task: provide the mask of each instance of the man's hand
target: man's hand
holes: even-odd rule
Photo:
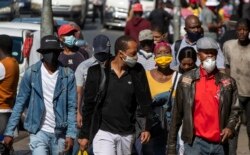
[[[80,146],[80,150],[84,151],[85,150],[89,147],[88,146],[89,140],[87,139],[78,139],[78,142]]]
[[[66,152],[70,150],[73,146],[73,139],[69,137],[66,137],[65,142],[65,148],[64,152]]]
[[[9,136],[5,136],[4,139],[4,143],[6,146],[7,147],[9,148],[7,149],[12,149],[13,141],[13,137]]]
[[[142,145],[143,144],[147,143],[150,139],[151,135],[150,136],[150,132],[146,131],[144,131],[142,132],[141,133],[140,137],[141,141]]]
[[[233,134],[231,129],[227,128],[224,128],[221,133],[222,134],[220,134],[222,138],[221,137],[222,140],[221,141],[222,143],[226,141],[224,140],[226,140],[232,137]]]
[[[82,124],[82,116],[80,112],[77,112],[77,127],[80,128],[81,128]]]

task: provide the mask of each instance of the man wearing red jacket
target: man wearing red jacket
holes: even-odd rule
[[[137,3],[132,6],[133,11],[133,17],[128,21],[127,21],[125,29],[125,35],[131,36],[134,39],[138,42],[139,42],[138,40],[139,32],[145,29],[151,29],[151,25],[149,21],[143,18],[142,19],[143,10],[142,5],[139,3]]]

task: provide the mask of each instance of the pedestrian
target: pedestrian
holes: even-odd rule
[[[133,17],[129,20],[127,22],[125,28],[125,35],[131,36],[134,39],[139,43],[138,38],[140,30],[141,31],[145,29],[150,29],[151,27],[151,26],[150,22],[142,17],[143,13],[143,9],[142,4],[138,3],[135,3],[132,7],[133,13]]]
[[[184,30],[185,28],[186,33],[183,39],[179,40],[178,40],[171,46],[172,50],[173,62],[172,60],[170,67],[173,69],[177,67],[175,66],[178,66],[180,62],[179,62],[178,58],[181,49],[188,46],[193,47],[198,53],[197,46],[197,40],[203,37],[203,30],[201,26],[201,23],[198,17],[193,15],[191,15],[187,17],[185,21],[185,25]],[[216,65],[219,70],[223,70],[225,69],[224,64],[224,56],[220,48],[219,47],[216,61]],[[200,61],[198,58],[195,65],[200,66]]]
[[[222,23],[219,16],[218,11],[218,7],[220,3],[218,0],[207,0],[205,4],[205,6],[202,10],[201,15],[201,20],[203,25],[204,31],[204,36],[213,38],[213,39],[217,40],[219,36],[218,35],[220,32],[221,26],[222,28]]]
[[[167,114],[171,114],[172,99],[174,90],[174,86],[176,81],[176,72],[170,69],[170,64],[172,60],[171,49],[170,45],[165,42],[161,42],[156,45],[154,49],[156,68],[146,72],[147,77],[151,94],[151,97],[153,101],[151,105],[154,111],[159,117],[160,122],[153,127],[150,132],[152,137],[148,144],[143,145],[143,155],[165,155],[167,138],[168,126],[169,125],[166,116]]]
[[[29,145],[33,155],[57,155],[64,152],[68,152],[73,145],[73,140],[76,136],[76,90],[74,74],[72,70],[61,66],[58,60],[58,57],[61,51],[63,51],[58,40],[55,36],[49,35],[41,38],[41,47],[37,50],[44,58],[32,66],[26,71],[22,79],[14,108],[4,134],[4,142],[7,147],[11,148],[13,141],[13,134],[15,129],[19,123],[20,118],[23,111],[27,106],[27,110],[24,127],[30,134],[30,143]]]
[[[103,0],[94,0],[92,1],[93,5],[93,12],[92,19],[92,23],[95,23],[95,19],[98,15],[98,12],[96,11],[99,11],[99,15],[101,22],[102,25],[104,21],[104,17],[103,13],[104,11],[105,1]]]
[[[179,55],[178,59],[180,63],[179,67],[177,69],[180,74],[182,74],[191,70],[192,69],[196,68],[197,67],[195,63],[197,60],[197,55],[195,49],[192,47],[187,46],[187,47],[182,48]]]
[[[156,25],[155,25],[151,27],[152,32],[155,46],[157,43],[163,42],[167,42],[168,38],[167,39],[168,35],[167,37],[168,34],[165,32],[163,27]]]
[[[85,61],[82,62],[77,68],[75,74],[77,89],[77,126],[79,130],[82,126],[82,110],[84,95],[84,90],[86,83],[87,73],[89,68],[97,64],[104,65],[105,61],[109,59],[111,57],[110,50],[111,46],[110,41],[108,37],[104,35],[97,35],[94,39],[93,41],[94,55],[90,58]],[[78,147],[76,149],[74,143],[74,150],[77,151]]]
[[[86,83],[84,97],[84,103],[82,112],[83,116],[83,122],[80,134],[78,136],[80,145],[82,150],[85,150],[92,141],[93,139],[93,150],[95,155],[131,155],[132,145],[135,139],[135,121],[136,109],[139,108],[141,113],[140,117],[144,117],[144,123],[141,125],[142,131],[140,135],[141,139],[141,143],[145,143],[149,141],[150,137],[149,131],[151,126],[150,120],[151,116],[150,107],[151,100],[145,72],[142,66],[137,61],[137,43],[132,37],[126,36],[121,36],[116,40],[115,47],[115,57],[105,64],[105,68],[98,65],[93,66],[89,68]]]
[[[142,64],[145,70],[150,70],[155,68],[154,54],[153,53],[154,43],[153,38],[152,31],[148,29],[147,29],[140,31],[139,36],[139,40],[140,44],[139,45],[139,50],[137,55],[138,57],[138,63]]]
[[[180,64],[177,69],[177,72],[178,70],[176,77],[177,75],[177,84],[179,80],[181,76],[181,75],[197,67],[195,63],[197,59],[197,55],[195,49],[192,47],[187,46],[187,47],[182,48],[179,55],[178,59],[180,63]],[[178,132],[178,150],[178,154],[180,155],[184,155],[184,143],[182,139],[181,140],[182,124]],[[176,85],[175,88],[177,85],[176,83]],[[176,88],[175,89],[176,91]]]
[[[13,41],[10,36],[6,35],[0,35],[0,123],[1,121],[0,130],[0,135],[3,136],[4,132],[4,131],[6,127],[14,105],[17,89],[19,78],[19,68],[17,60],[11,55],[13,46]]]
[[[228,139],[232,137],[235,130],[240,121],[239,117],[240,107],[237,98],[237,89],[235,80],[227,75],[219,71],[216,67],[216,61],[215,61],[218,50],[218,44],[212,38],[204,37],[197,41],[198,57],[201,61],[201,65],[196,69],[194,69],[182,75],[178,83],[177,88],[175,102],[173,109],[173,113],[168,142],[168,155],[176,155],[177,137],[180,126],[183,122],[182,134],[181,137],[184,142],[184,154],[193,155],[198,155],[202,154],[206,155],[211,154],[228,154]]]
[[[80,47],[84,46],[85,41],[77,39],[75,36],[78,31],[79,33],[79,30],[75,28],[77,27],[70,25],[72,24],[65,24],[61,26],[60,26],[58,30],[58,36],[60,41],[62,45],[64,50],[63,51],[59,56],[59,58],[58,58],[60,62],[61,63],[65,66],[70,68],[74,71],[75,71],[77,67],[82,61],[86,60],[89,56],[87,52],[83,49],[80,50]]]
[[[152,27],[158,25],[156,26],[162,27],[164,33],[168,33],[168,29],[170,24],[170,20],[173,18],[168,12],[164,10],[164,2],[160,0],[159,2],[158,0],[158,3],[157,8],[152,11],[149,16],[148,19],[151,23]]]
[[[198,17],[199,17],[201,12],[202,12],[202,10],[199,3],[200,3],[199,0],[189,0],[189,4],[190,2],[188,9],[192,11],[193,15],[197,16]]]
[[[248,84],[250,81],[248,74],[249,74],[250,70],[247,64],[250,62],[250,41],[249,37],[250,27],[250,23],[248,19],[242,19],[237,22],[236,29],[237,39],[230,40],[224,43],[223,50],[223,51],[225,55],[225,62],[226,72],[236,80],[237,88],[238,88],[239,100],[240,104],[242,107],[246,116],[247,126],[248,143],[249,149],[250,151],[250,89]],[[236,138],[232,141],[230,141],[230,155],[236,155],[237,153],[237,148],[239,129],[238,130],[236,134]]]

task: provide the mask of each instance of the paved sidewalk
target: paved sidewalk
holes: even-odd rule
[[[28,144],[29,144],[29,137],[27,133],[25,132],[21,132],[20,135],[15,141],[13,146],[15,151],[14,155],[31,155]],[[250,155],[250,153],[247,146],[248,142],[247,138],[246,127],[243,125],[242,124],[239,136],[238,145],[237,155]]]

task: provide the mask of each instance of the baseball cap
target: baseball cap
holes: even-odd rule
[[[196,44],[197,50],[204,49],[202,50],[209,49],[213,49],[218,50],[219,48],[219,47],[216,41],[213,39],[209,37],[202,37],[202,38],[198,40]]]
[[[0,35],[0,49],[2,49],[4,51],[8,52],[12,52],[13,41],[12,40],[10,36],[6,35]]]
[[[153,35],[151,30],[147,29],[140,31],[139,36],[139,41],[148,40],[153,40]]]
[[[190,1],[188,2],[193,4],[199,2],[196,0],[188,0]]]
[[[94,52],[95,54],[98,53],[108,53],[110,52],[110,48],[111,46],[110,41],[108,37],[104,35],[98,35],[94,38],[93,43]]]
[[[48,36],[44,36],[41,40],[41,46],[38,50],[37,48],[37,52],[42,53],[45,51],[51,50],[52,51],[56,51],[60,52],[63,51],[63,50],[60,45],[58,38],[52,35],[46,35]]]
[[[73,31],[78,31],[73,25],[69,24],[63,24],[65,25],[61,25],[58,30],[58,36],[61,37],[63,35],[65,35]]]
[[[136,12],[143,12],[143,9],[142,4],[139,3],[135,3],[133,6],[133,11]]]
[[[217,0],[207,0],[205,4],[207,6],[217,6],[221,3]]]

